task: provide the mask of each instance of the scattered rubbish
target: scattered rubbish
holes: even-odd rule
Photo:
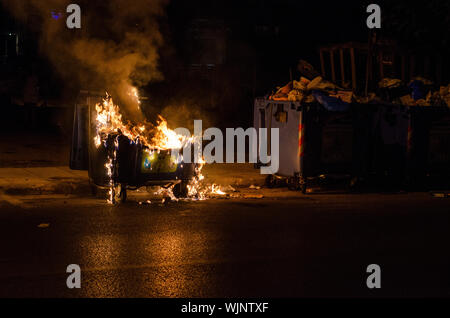
[[[178,198],[174,195],[173,190],[173,186],[168,188],[160,187],[156,192],[155,190],[154,195],[162,195],[163,197],[163,199],[168,199],[171,201],[178,201]],[[164,200],[160,203],[164,203],[165,202]]]
[[[432,196],[438,198],[443,198],[450,197],[450,193],[436,192],[431,193]]]
[[[264,197],[264,195],[260,194],[244,194],[244,198],[249,198],[260,199]]]
[[[407,86],[412,90],[411,95],[411,97],[416,101],[420,99],[424,99],[425,98],[425,94],[424,90],[425,90],[424,84],[422,81],[418,80],[414,80]]]
[[[239,191],[235,189],[235,188],[230,185],[229,185],[223,189],[225,190],[223,191],[235,192],[239,192]]]
[[[392,88],[399,87],[402,85],[402,81],[400,79],[390,78],[383,78],[378,84],[379,87],[382,88]]]
[[[254,189],[258,190],[262,188],[260,186],[256,186],[252,184],[252,185],[249,186],[250,189]]]
[[[212,193],[208,195],[208,198],[215,199],[229,199],[230,197],[230,195],[228,194],[216,194]]]
[[[51,225],[48,223],[42,223],[37,226],[39,228],[47,228]]]
[[[338,111],[343,112],[348,110],[349,108],[349,104],[345,102],[344,103],[341,99],[330,96],[328,96],[324,93],[323,92],[318,90],[314,90],[312,93],[315,99],[323,106],[328,110],[331,111]]]

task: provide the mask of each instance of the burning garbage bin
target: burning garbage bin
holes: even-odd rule
[[[92,157],[91,164],[90,177],[94,186],[108,188],[110,189],[109,198],[113,203],[125,201],[127,196],[127,189],[135,189],[145,186],[157,186],[172,187],[172,192],[175,197],[186,197],[189,193],[189,182],[196,177],[196,163],[185,163],[178,157],[173,154],[171,149],[164,150],[152,149],[142,144],[139,140],[133,141],[121,134],[109,134],[97,149]]]
[[[90,94],[87,99],[89,122],[88,147],[89,159],[88,175],[94,194],[96,191],[96,186],[103,187],[109,187],[111,178],[108,174],[106,163],[112,158],[115,146],[114,144],[116,141],[114,135],[98,136],[97,131],[97,117],[96,104],[102,102],[102,97],[99,95]],[[100,140],[100,137],[104,141]]]
[[[109,107],[117,107],[108,99],[104,100],[100,94],[90,93],[85,93],[82,99],[84,103],[76,108],[74,119],[74,129],[71,162],[71,167],[88,170],[89,180],[93,193],[97,193],[98,188],[109,189],[109,201],[113,203],[126,200],[127,189],[136,189],[142,186],[155,185],[173,188],[172,192],[175,197],[186,197],[189,193],[189,184],[197,175],[199,166],[195,163],[186,162],[181,155],[184,149],[161,148],[157,146],[153,147],[147,142],[141,140],[139,134],[135,134],[135,127],[130,128],[125,125],[107,130],[102,129],[103,125],[109,126],[113,120],[109,117],[114,115],[109,108],[103,110],[99,120],[99,111],[105,103]],[[144,129],[144,125],[138,128]],[[85,157],[87,152],[87,163]],[[118,108],[113,110],[117,112]]]
[[[162,185],[162,186],[173,185],[173,193],[175,197],[186,197],[189,191],[188,187],[191,180],[196,177],[196,163],[187,163],[181,160],[180,157],[175,156],[172,150],[163,150],[151,149],[139,143],[131,145],[133,149],[130,153],[133,157],[133,163],[130,175],[132,177],[127,180],[128,186],[136,188],[141,186]]]

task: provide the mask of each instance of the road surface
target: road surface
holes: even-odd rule
[[[450,296],[449,244],[450,240],[450,199],[433,197],[427,193],[408,194],[353,194],[267,195],[262,199],[214,199],[203,201],[142,204],[142,195],[131,196],[129,201],[119,206],[109,206],[101,199],[60,195],[34,196],[0,196],[0,297],[263,297],[406,297]],[[78,264],[81,269],[81,289],[69,289],[66,285],[66,269],[69,264]],[[366,285],[368,264],[378,264],[381,268],[381,289],[369,289]]]

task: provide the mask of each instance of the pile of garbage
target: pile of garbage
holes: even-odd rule
[[[398,104],[410,106],[435,106],[450,107],[450,84],[446,86],[442,86],[436,89],[433,82],[427,79],[420,77],[413,78],[407,85],[399,79],[391,78],[384,78],[379,82],[376,92],[367,93],[367,96],[358,96],[351,90],[342,88],[335,84],[326,80],[315,72],[314,76],[311,80],[305,77],[301,76],[299,81],[293,80],[284,86],[277,89],[276,92],[267,96],[268,99],[276,101],[287,101],[309,103],[316,101],[323,105],[327,110],[341,111],[346,110],[351,103],[366,104],[371,103],[394,104]]]
[[[286,85],[278,89],[275,94],[270,95],[269,99],[277,101],[292,101],[306,103],[310,103],[317,101],[330,110],[345,110],[353,100],[353,92],[350,90],[346,90],[324,79],[320,76],[316,76],[314,79],[310,80],[302,76],[299,81],[293,80]]]
[[[450,107],[450,84],[446,86],[440,86],[439,89],[435,89],[434,83],[427,79],[420,77],[414,77],[407,85],[398,79],[385,78],[379,82],[379,95],[383,97],[383,100],[394,104],[398,104],[410,106],[437,106]]]

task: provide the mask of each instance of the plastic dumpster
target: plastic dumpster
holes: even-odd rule
[[[376,112],[374,119],[374,134],[373,155],[371,158],[371,170],[377,181],[382,188],[390,187],[399,188],[403,186],[405,178],[407,162],[406,159],[408,139],[408,129],[410,117],[409,107],[401,105],[377,105]]]
[[[110,159],[114,150],[114,144],[113,136],[103,136],[103,138],[107,140],[106,144],[102,142],[97,148],[94,139],[97,134],[96,120],[97,114],[95,106],[98,103],[102,102],[103,95],[93,93],[86,96],[86,102],[88,106],[88,114],[89,118],[88,131],[88,142],[89,164],[88,173],[90,182],[93,188],[93,192],[95,193],[95,186],[106,187],[110,185],[110,178],[107,173],[106,165],[109,156]]]
[[[77,104],[75,105],[74,112],[72,138],[70,157],[70,168],[74,170],[88,170],[89,161],[88,150],[88,113],[87,108],[89,107],[85,104]]]
[[[450,109],[443,107],[428,107],[412,106],[408,108],[409,112],[409,116],[407,140],[407,152],[406,156],[407,164],[407,171],[406,173],[408,185],[417,188],[431,188],[436,187],[445,188],[449,188],[450,184]]]
[[[279,128],[280,167],[277,174],[269,176],[266,181],[269,187],[277,183],[277,180],[284,179],[291,188],[299,189],[306,192],[309,181],[322,175],[343,175],[349,177],[367,170],[365,163],[369,155],[368,139],[370,128],[368,124],[372,118],[368,111],[367,115],[356,111],[357,107],[351,107],[344,111],[328,111],[320,103],[302,104],[298,102],[280,101],[269,101],[266,108],[266,116],[270,117],[268,128]]]
[[[111,134],[103,136],[101,144],[97,147],[93,139],[97,135],[96,124],[97,112],[94,105],[102,101],[103,95],[94,91],[82,91],[74,112],[74,120],[70,166],[74,169],[88,170],[89,180],[93,194],[97,194],[98,188],[111,188],[113,201],[124,201],[126,197],[126,190],[149,185],[174,185],[173,192],[175,196],[186,196],[188,183],[196,174],[196,163],[178,162],[171,154],[171,150],[158,151],[142,145],[139,140],[133,141],[120,134]],[[106,167],[110,161],[110,172]],[[180,148],[179,153],[183,153]]]
[[[91,121],[90,110],[96,103],[101,101],[102,97],[101,93],[97,91],[82,90],[78,96],[76,104],[74,108],[71,151],[70,156],[70,168],[74,170],[89,170],[89,149],[93,140],[93,136],[91,125]]]
[[[421,190],[435,187],[448,188],[450,173],[450,110],[444,107],[420,106],[388,105],[378,105],[374,123],[374,130],[375,138],[373,159],[371,163],[372,171],[378,179],[382,181],[384,186],[392,185],[398,188],[407,187]]]
[[[107,187],[112,189],[112,196],[113,202],[126,201],[127,189],[136,189],[143,186],[150,186],[154,185],[165,186],[173,186],[173,194],[177,197],[185,197],[188,193],[188,187],[189,182],[196,174],[196,163],[185,163],[176,158],[171,152],[171,150],[159,150],[151,149],[141,144],[138,140],[135,142],[120,134],[110,134],[99,147],[96,158],[103,164],[103,170],[99,169],[99,173],[95,176],[100,179],[92,179],[96,186]],[[111,165],[111,175],[106,174],[107,170],[105,165],[108,161]],[[100,158],[104,158],[105,162],[101,162]]]
[[[259,128],[267,128],[268,124],[268,120],[271,117],[266,115],[270,112],[270,105],[271,107],[270,101],[269,101],[264,98],[256,98],[254,103],[253,122],[253,126],[256,130],[258,136],[257,141],[258,139],[258,155],[259,153],[259,143],[260,139],[259,132]],[[262,164],[259,160],[259,156],[258,158],[258,162],[253,165],[256,169],[260,168]]]

